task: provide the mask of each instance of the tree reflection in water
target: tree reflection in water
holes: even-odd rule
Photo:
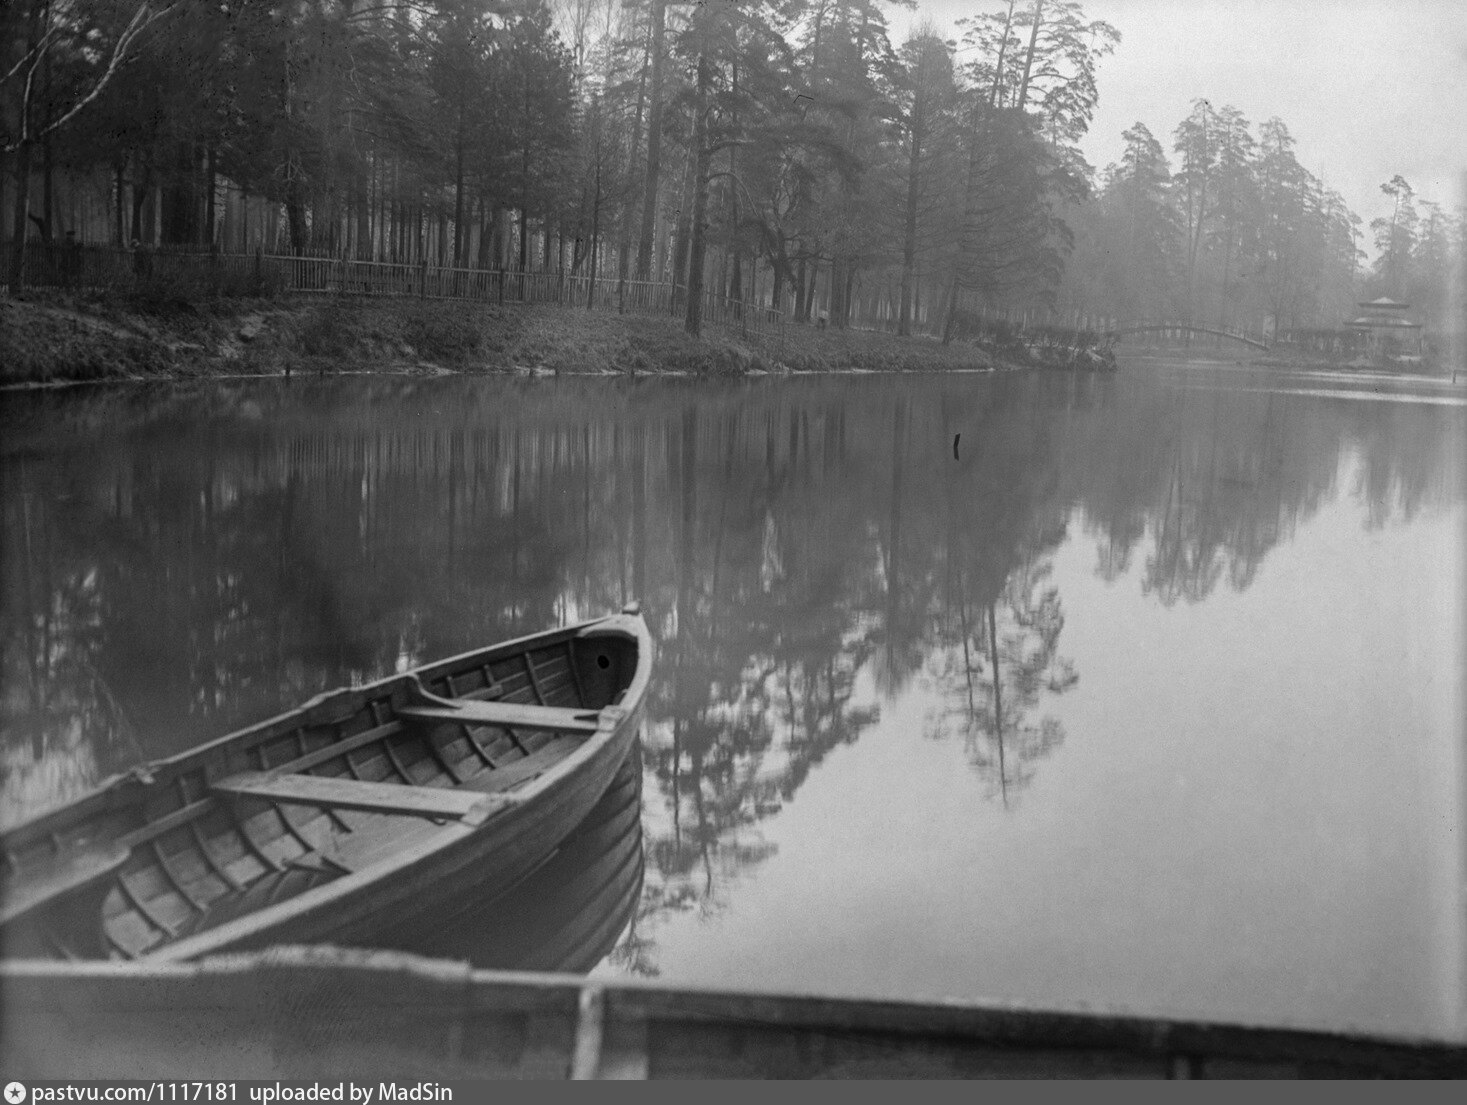
[[[1029,717],[1043,693],[1062,694],[1079,680],[1071,662],[1056,654],[1064,619],[1056,587],[1044,586],[1051,570],[1047,561],[1031,561],[1011,573],[999,597],[976,610],[960,597],[956,615],[960,642],[934,652],[928,671],[943,707],[931,721],[931,736],[942,737],[954,730],[961,734],[971,762],[1007,808],[1011,794],[1024,788],[1034,777],[1035,764],[1064,742],[1062,723],[1048,715],[1033,723]]]
[[[661,647],[649,712],[646,811],[649,869],[640,917],[619,954],[630,969],[654,973],[657,918],[673,912],[714,913],[773,849],[761,831],[830,753],[879,723],[881,707],[918,682],[942,699],[925,734],[957,736],[996,800],[1008,802],[1066,737],[1044,706],[1078,679],[1059,649],[1065,619],[1052,554],[1079,532],[1095,542],[1099,575],[1119,583],[1140,566],[1138,586],[1164,603],[1205,601],[1221,584],[1244,590],[1298,523],[1341,492],[1361,499],[1369,526],[1396,524],[1462,496],[1462,475],[1442,443],[1461,439],[1460,409],[1320,400],[1265,391],[1195,391],[1112,377],[1027,376],[1002,379],[868,379],[717,385],[380,380],[10,399],[3,412],[3,816],[12,821],[75,794],[102,776],[261,718],[328,688],[641,599]],[[1343,457],[1357,462],[1355,482],[1337,487]]]

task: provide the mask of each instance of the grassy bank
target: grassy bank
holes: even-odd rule
[[[175,297],[38,295],[0,300],[0,384],[29,385],[92,380],[375,371],[553,374],[649,374],[736,375],[750,372],[991,370],[1024,361],[962,342],[945,347],[935,340],[861,331],[840,331],[788,325],[783,335],[737,337],[711,326],[700,340],[691,337],[671,318],[548,307],[498,307],[432,300],[347,298],[186,301]]]

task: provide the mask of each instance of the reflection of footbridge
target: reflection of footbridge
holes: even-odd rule
[[[1232,339],[1263,350],[1268,350],[1269,346],[1260,336],[1177,323],[1158,323],[1127,326],[1106,330],[1102,336],[1109,338],[1116,338],[1139,333],[1153,333],[1176,332],[1201,334]]]

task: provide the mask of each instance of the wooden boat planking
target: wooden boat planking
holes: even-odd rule
[[[1467,1073],[1467,1048],[1436,1042],[1278,1028],[970,1004],[885,1001],[686,989],[640,980],[601,981],[566,975],[489,971],[396,953],[317,948],[288,948],[187,963],[0,963],[0,1066],[13,1078],[266,1079],[453,1080],[494,1078],[961,1077],[1127,1077],[1160,1078],[1305,1077],[1461,1077]]]
[[[359,688],[328,693],[277,717],[111,780],[80,799],[0,834],[5,866],[0,892],[0,937],[5,955],[179,959],[282,942],[367,942],[384,927],[411,925],[433,906],[435,889],[479,885],[507,888],[535,869],[596,804],[632,745],[642,718],[652,655],[651,638],[635,606],[613,615],[451,657]]]
[[[506,894],[475,890],[439,899],[430,925],[417,924],[373,937],[373,947],[467,962],[481,968],[578,973],[589,971],[610,952],[634,915],[640,899],[645,869],[641,823],[642,764],[640,745],[635,745],[595,808],[558,847],[553,856]]]

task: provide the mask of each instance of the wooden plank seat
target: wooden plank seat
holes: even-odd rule
[[[244,772],[213,782],[211,793],[327,808],[461,820],[468,824],[479,824],[505,800],[494,795],[536,778],[573,751],[581,743],[578,737],[562,736],[550,740],[536,751],[470,778],[460,787],[418,786],[296,773],[281,770]]]
[[[130,848],[113,840],[67,849],[46,862],[32,865],[6,879],[0,899],[0,925],[29,912],[42,904],[79,892],[100,882],[120,869],[130,855]]]
[[[358,810],[379,813],[460,820],[470,825],[479,824],[503,804],[503,800],[484,793],[453,788],[416,786],[301,774],[278,774],[266,772],[245,772],[214,782],[210,788],[214,793],[326,808]]]
[[[593,734],[599,729],[599,712],[595,710],[501,702],[442,700],[445,705],[429,704],[402,706],[396,711],[397,717],[403,721],[442,722],[475,725],[491,725],[567,733]]]

